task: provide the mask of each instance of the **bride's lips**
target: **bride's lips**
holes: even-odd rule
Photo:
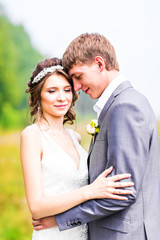
[[[54,105],[54,107],[59,108],[64,108],[68,105],[67,104],[63,105],[65,104],[61,105]]]

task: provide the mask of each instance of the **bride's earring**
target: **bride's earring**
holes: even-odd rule
[[[41,121],[40,120],[42,116],[42,111],[40,106],[38,106],[37,111],[37,121]]]

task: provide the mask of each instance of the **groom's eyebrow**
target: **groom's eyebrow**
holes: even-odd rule
[[[72,73],[70,76],[70,77],[74,77],[72,76],[77,75],[82,74],[81,70],[77,70],[77,71]]]
[[[78,77],[83,74],[81,72],[77,72],[70,75],[71,79],[73,76],[76,77]],[[79,76],[77,76],[77,75],[78,75]]]
[[[75,75],[73,74],[72,74],[68,76],[72,77],[71,78]]]
[[[76,73],[74,73],[70,75],[71,79]]]

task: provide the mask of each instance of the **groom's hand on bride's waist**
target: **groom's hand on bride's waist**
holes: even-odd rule
[[[32,224],[35,230],[39,230],[46,229],[57,226],[56,218],[53,216],[49,216],[51,217],[47,217],[39,219],[34,219],[32,216]]]

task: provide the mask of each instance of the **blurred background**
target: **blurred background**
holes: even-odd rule
[[[79,1],[69,0],[65,1],[61,0],[0,0],[0,227],[0,240],[27,240],[31,239],[32,232],[31,217],[26,203],[22,173],[19,154],[19,134],[24,127],[29,124],[26,117],[27,109],[27,94],[25,94],[26,84],[30,77],[37,63],[47,57],[57,57],[61,58],[66,48],[72,40],[82,33],[89,32],[97,32],[107,37],[115,47],[122,74],[131,82],[133,86],[147,97],[152,107],[155,114],[160,136],[160,109],[159,105],[160,101],[160,69],[159,65],[160,53],[160,14],[159,16],[160,2],[157,0],[111,0],[83,0]],[[96,117],[92,109],[94,102],[87,96],[81,93],[76,107],[77,119],[74,127],[82,136],[82,144],[85,149],[88,150],[90,139],[86,132],[86,125],[91,119]]]

